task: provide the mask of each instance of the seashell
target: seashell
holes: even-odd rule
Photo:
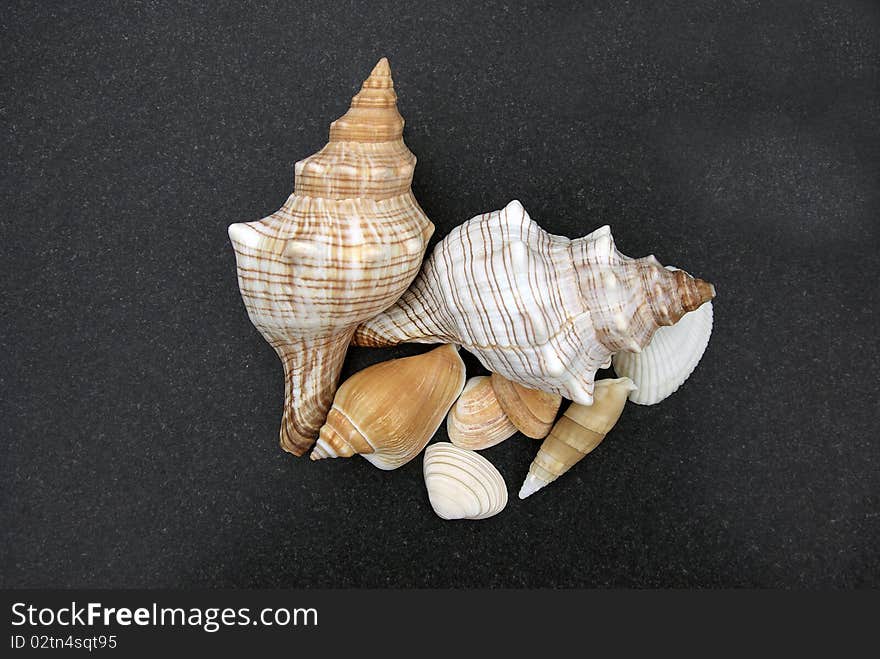
[[[492,386],[500,406],[514,426],[527,437],[538,439],[544,438],[550,431],[556,418],[562,399],[560,395],[527,388],[494,372],[491,377]]]
[[[431,504],[436,514],[444,519],[484,519],[501,512],[507,504],[508,496],[506,484],[500,472],[484,457],[472,451],[445,442],[433,443],[426,449],[423,464],[425,482]]]
[[[424,354],[387,361],[368,367],[349,378],[338,389],[325,424],[321,427],[318,440],[310,456],[312,460],[360,455],[382,470],[396,469],[417,456],[435,433],[465,384],[465,366],[454,345],[445,345]]]
[[[639,353],[619,353],[613,356],[613,366],[617,375],[629,377],[639,389],[630,393],[629,400],[640,405],[652,405],[661,401],[676,391],[692,373],[707,348],[713,325],[713,308],[711,301],[686,314],[673,326],[658,328],[648,346]]]
[[[597,447],[620,417],[628,396],[636,387],[628,378],[602,379],[595,384],[593,405],[589,406],[572,403],[547,436],[530,466],[529,471],[519,492],[519,498],[524,499],[555,480]]]
[[[591,405],[595,372],[620,350],[637,352],[647,345],[658,326],[671,325],[715,295],[712,286],[683,272],[665,270],[653,256],[634,260],[617,251],[607,225],[576,241],[549,234],[532,221],[520,203],[514,200],[504,209],[473,218],[453,230],[436,247],[412,285],[396,304],[360,326],[353,337],[357,345],[382,346],[406,341],[458,343],[474,354],[487,369],[529,388],[555,393],[583,405]]]
[[[511,437],[517,430],[502,409],[496,396],[489,376],[476,376],[467,381],[461,394],[447,416],[447,431],[450,441],[461,449],[479,450],[493,446]]]
[[[321,151],[295,164],[295,190],[279,211],[259,221],[231,225],[228,232],[236,255],[239,287],[251,321],[280,356],[285,372],[285,400],[280,435],[282,448],[301,456],[314,442],[333,399],[346,350],[356,326],[394,303],[417,274],[425,249],[434,228],[409,189],[416,160],[401,138],[404,122],[398,112],[389,65],[384,57],[375,67],[346,114],[330,125],[330,141]]]

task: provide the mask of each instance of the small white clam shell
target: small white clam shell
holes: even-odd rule
[[[441,442],[428,445],[424,457],[424,476],[430,502],[437,515],[444,519],[482,519],[493,516],[503,510],[508,500],[507,487],[501,474],[486,458],[472,451],[460,448],[448,442]]]
[[[636,404],[652,405],[661,401],[676,391],[689,377],[699,362],[708,344],[713,324],[713,308],[711,302],[706,302],[697,309],[686,314],[674,325],[661,327],[657,330],[649,344],[639,353],[619,352],[613,358],[614,369],[618,376],[630,378],[638,388],[630,394],[629,399]]]

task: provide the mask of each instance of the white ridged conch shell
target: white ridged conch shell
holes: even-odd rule
[[[628,396],[636,387],[628,378],[602,379],[595,384],[593,405],[589,406],[572,403],[547,436],[530,466],[529,471],[519,493],[519,498],[524,499],[558,478],[598,446],[620,417]]]
[[[494,372],[491,377],[491,383],[500,407],[514,426],[526,436],[535,439],[542,439],[549,433],[553,425],[562,400],[560,395],[527,388]]]
[[[472,451],[460,448],[450,443],[441,442],[428,445],[424,457],[424,476],[430,502],[437,515],[444,519],[483,519],[501,512],[507,504],[508,496],[506,484],[498,470],[484,457]]]
[[[648,345],[639,353],[618,353],[612,358],[616,375],[629,377],[639,388],[629,394],[629,400],[640,405],[654,405],[673,393],[687,380],[698,364],[708,345],[713,325],[713,304],[709,302],[686,314],[673,326],[659,328]]]
[[[314,442],[333,399],[346,350],[356,326],[394,303],[417,274],[433,225],[421,210],[410,189],[416,159],[403,142],[403,120],[399,114],[388,61],[383,58],[375,67],[346,114],[331,124],[329,142],[321,151],[295,164],[295,190],[280,210],[259,221],[230,225],[229,234],[236,255],[239,285],[250,319],[282,359],[285,376],[285,399],[280,435],[281,447],[296,455],[302,455]]]
[[[618,351],[641,351],[659,326],[672,325],[687,312],[697,308],[715,295],[712,286],[683,272],[667,270],[652,256],[635,260],[617,252],[608,226],[575,240],[549,234],[532,221],[520,203],[514,200],[504,209],[473,218],[453,230],[436,247],[412,285],[395,305],[359,327],[354,338],[356,344],[374,346],[391,345],[405,341],[458,343],[474,354],[488,370],[530,388],[554,393],[586,406],[592,403],[595,373]]]
[[[420,355],[386,361],[366,368],[346,380],[337,391],[325,425],[321,427],[319,438],[310,456],[312,460],[360,455],[377,467],[384,470],[396,469],[417,456],[434,435],[465,383],[465,366],[455,346],[445,345]]]
[[[500,406],[489,376],[476,376],[467,381],[461,394],[447,416],[447,433],[451,442],[461,448],[472,450],[481,450],[496,445],[512,436],[517,430]]]

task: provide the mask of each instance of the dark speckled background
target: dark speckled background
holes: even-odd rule
[[[0,368],[0,586],[184,587],[433,586],[880,587],[880,452],[878,448],[878,212],[880,208],[880,9],[872,2],[561,3],[527,10],[514,3],[404,3],[204,3],[4,3],[0,16],[2,64],[2,274]],[[419,159],[413,189],[442,238],[455,224],[518,198],[545,229],[574,237],[609,222],[622,252],[678,265],[717,284],[715,332],[703,361],[682,390],[656,407],[630,406],[605,444],[561,480],[523,503],[514,496],[538,444],[519,436],[485,452],[506,477],[512,498],[503,514],[482,522],[445,523],[431,513],[418,460],[388,474],[359,459],[316,462],[289,457],[276,447],[283,387],[280,363],[249,322],[239,296],[226,225],[263,216],[278,208],[292,189],[293,163],[324,145],[329,127],[382,54],[391,59],[409,146]],[[352,350],[345,371],[425,348],[409,346],[387,351]]]

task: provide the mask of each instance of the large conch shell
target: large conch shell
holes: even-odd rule
[[[413,284],[395,305],[359,327],[353,340],[359,345],[382,346],[406,341],[458,343],[477,356],[486,369],[533,389],[554,393],[586,406],[592,403],[595,371],[609,364],[614,352],[642,350],[659,326],[670,325],[714,296],[714,287],[681,271],[668,271],[652,256],[635,260],[617,252],[608,225],[576,241],[549,234],[532,221],[519,201],[512,201],[505,209],[475,217],[456,228],[438,244]]]
[[[337,391],[325,425],[320,430],[320,436],[310,456],[312,460],[360,455],[380,469],[389,470],[398,468],[418,455],[434,435],[465,383],[465,366],[455,346],[445,345],[424,354],[381,362],[358,372],[343,383]]]
[[[499,513],[506,506],[508,499],[507,487],[503,478],[496,468],[485,458],[474,452],[445,442],[433,443],[426,449],[423,464],[425,482],[431,505],[437,515],[444,519],[483,519]]]
[[[409,189],[416,160],[402,140],[404,121],[399,114],[388,62],[383,58],[375,67],[345,115],[331,124],[329,142],[321,151],[295,164],[295,190],[279,211],[259,221],[231,225],[228,230],[236,256],[240,290],[250,319],[282,359],[285,376],[285,400],[280,435],[282,448],[300,456],[313,444],[333,399],[346,350],[356,326],[394,303],[416,275],[433,228]]]
[[[620,417],[628,396],[636,387],[628,378],[602,379],[594,384],[594,403],[590,407],[572,403],[547,436],[532,463],[518,495],[520,499],[524,499],[558,478],[598,446]]]
[[[451,409],[447,417],[447,433],[451,442],[461,448],[472,450],[481,450],[498,444],[515,434],[517,429],[499,404],[490,376],[476,376],[467,380],[461,394]]]
[[[648,345],[639,353],[620,352],[613,356],[613,364],[616,375],[629,377],[638,388],[629,394],[629,400],[637,404],[652,405],[661,401],[676,391],[693,372],[707,348],[713,325],[713,304],[709,302],[686,314],[673,326],[659,328]]]

